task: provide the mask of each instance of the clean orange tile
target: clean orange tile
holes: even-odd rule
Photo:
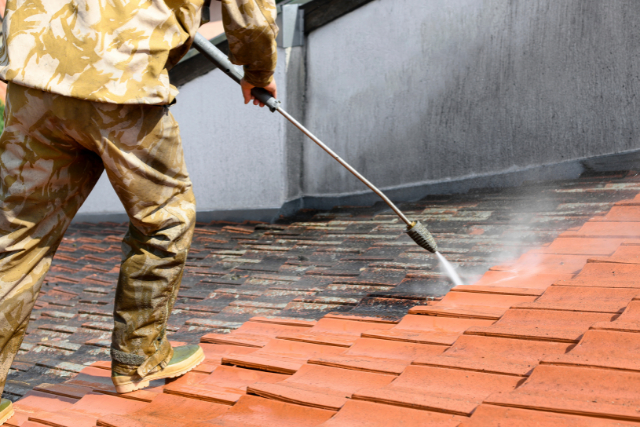
[[[384,324],[361,321],[347,320],[328,318],[322,318],[314,327],[301,332],[289,333],[282,333],[277,336],[278,339],[306,342],[325,345],[332,345],[340,347],[350,347],[356,339],[360,337],[362,332],[375,328],[386,330],[395,326],[392,324]]]
[[[623,243],[626,239],[618,238],[609,239],[605,238],[557,238],[552,243],[545,247],[532,250],[533,253],[564,255],[580,255],[603,256],[608,256],[614,253],[618,246]]]
[[[391,329],[382,330],[377,328],[362,333],[362,338],[371,338],[410,342],[424,344],[432,344],[451,345],[467,329],[473,327],[485,327],[493,324],[494,320],[478,319],[471,319],[444,317],[417,315],[409,315],[404,316],[401,322]]]
[[[544,292],[544,288],[536,289],[538,288],[524,288],[514,287],[492,286],[468,285],[461,285],[450,289],[455,292],[465,292],[476,293],[491,294],[514,295],[535,296],[539,296]]]
[[[416,306],[409,310],[409,314],[432,315],[439,316],[496,320],[500,318],[512,306],[527,302],[535,301],[536,296],[522,296],[491,294],[486,294],[463,292],[449,292],[442,300],[432,306]]]
[[[70,384],[53,384],[43,383],[33,388],[34,391],[40,391],[46,393],[67,397],[75,399],[80,399],[85,395],[92,391],[92,389],[88,387],[79,386]]]
[[[555,282],[559,280],[570,280],[575,274],[536,274],[532,272],[528,272],[492,271],[488,271],[476,282],[472,285],[479,286],[504,287],[509,288],[519,288],[535,290],[543,290],[550,286]]]
[[[244,396],[231,408],[228,413],[216,419],[209,421],[208,425],[214,426],[235,427],[312,427],[317,426],[334,416],[336,412],[321,409],[275,401],[254,396]]]
[[[334,355],[344,353],[346,349],[341,347],[322,345],[293,341],[274,339],[269,342],[266,346],[250,354],[228,354],[222,358],[223,364],[237,366],[271,372],[287,374],[293,374],[304,364],[311,358],[326,355]]]
[[[356,391],[363,388],[378,388],[387,385],[395,378],[394,376],[335,368],[331,367],[307,364],[302,366],[294,375],[279,383],[256,383],[248,386],[247,390],[249,394],[261,396],[266,398],[328,410],[339,410],[352,395]]]
[[[595,257],[589,259],[589,263],[602,263],[625,264],[640,264],[640,245],[636,244],[622,244],[611,256],[605,257]]]
[[[543,363],[567,365],[600,367],[605,368],[640,371],[640,334],[635,332],[627,332],[596,330],[591,330],[586,332],[578,344],[567,354],[549,356],[544,358]]]
[[[51,410],[53,408],[60,410],[67,409],[77,402],[77,399],[35,391],[30,391],[24,395],[21,399],[13,404],[15,410],[31,413]]]
[[[181,396],[230,405],[234,404],[240,397],[246,393],[247,386],[258,382],[265,383],[276,383],[288,379],[288,375],[279,374],[228,366],[218,366],[210,375],[206,375],[204,379],[200,379],[197,383],[177,382],[165,386],[164,392]]]
[[[64,411],[66,413],[73,412],[98,418],[105,415],[112,414],[122,415],[131,413],[145,408],[149,403],[96,393],[89,393]]]
[[[201,339],[201,343],[227,344],[261,348],[278,335],[285,334],[294,334],[300,332],[300,330],[306,330],[310,329],[308,325],[300,326],[284,325],[276,323],[268,323],[261,321],[247,321],[239,328],[228,334],[222,334],[212,333],[204,335]]]
[[[637,423],[628,422],[603,418],[599,418],[579,416],[514,408],[495,406],[493,405],[483,404],[478,407],[469,420],[461,423],[459,427],[497,427],[514,426],[523,427],[527,426],[546,427],[618,427],[637,426]]]
[[[104,426],[123,427],[153,426],[160,427],[172,427],[186,425],[216,418],[224,414],[229,410],[229,406],[166,394],[159,394],[151,403],[145,404],[146,406],[139,410],[125,415],[107,415],[100,417],[98,425]]]
[[[425,365],[492,373],[523,376],[529,375],[533,368],[538,365],[539,361],[547,356],[564,354],[572,344],[554,342],[466,335],[462,335],[451,348],[440,355],[431,355],[419,357],[412,362],[416,365]]]
[[[228,354],[249,354],[258,350],[259,348],[234,345],[219,344],[201,343],[200,346],[202,347],[205,354],[205,363],[220,365],[223,357]]]
[[[640,373],[619,370],[549,365],[542,364],[537,367],[525,383],[512,392],[495,393],[486,399],[485,403],[497,405],[565,413],[574,415],[591,416],[640,421],[640,396],[637,392],[640,388]]]
[[[562,234],[563,237],[595,237],[612,238],[635,239],[640,238],[640,222],[599,222],[591,221],[586,223],[577,231],[569,231]]]
[[[617,222],[640,222],[640,206],[613,206],[607,213],[604,217],[596,217],[596,221]]]
[[[503,317],[493,325],[472,327],[467,330],[466,334],[513,338],[540,340],[573,343],[578,341],[583,334],[593,325],[599,322],[610,322],[615,317],[613,313],[574,312],[568,311],[550,310],[512,309],[507,311]]]
[[[621,313],[624,309],[639,292],[635,289],[573,286],[551,286],[536,302],[518,304],[517,308],[522,309],[534,309],[557,310],[589,312],[612,313]]]
[[[38,412],[29,416],[29,420],[49,426],[64,427],[93,427],[96,425],[97,417],[89,415],[86,415],[69,411],[62,411],[58,412]]]
[[[377,403],[353,400],[348,400],[345,404],[335,416],[318,427],[388,427],[392,426],[411,427],[456,427],[463,421],[468,419],[466,417],[401,407],[390,405],[383,405]]]
[[[523,255],[515,262],[492,267],[490,271],[507,271],[525,275],[542,274],[577,274],[587,261],[589,255],[566,255],[542,254],[529,252]]]
[[[395,375],[401,374],[412,361],[422,356],[441,354],[448,346],[412,343],[404,341],[396,341],[365,338],[360,338],[344,354],[332,355],[327,355],[311,358],[307,363],[354,370]]]
[[[597,323],[592,326],[592,329],[596,329],[631,332],[640,332],[640,301],[636,300],[630,302],[619,317],[615,321],[609,322],[604,321]]]
[[[500,391],[511,391],[522,381],[521,377],[491,374],[453,369],[412,365],[406,368],[404,372],[388,386],[377,389],[364,389],[354,393],[354,399],[414,408],[467,416],[487,397],[491,394]]]
[[[640,288],[640,265],[629,264],[596,263],[588,262],[576,277],[571,280],[561,280],[554,283],[559,286],[586,286],[607,287]]]

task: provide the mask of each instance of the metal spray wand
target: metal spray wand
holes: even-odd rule
[[[262,88],[254,88],[251,95],[264,104],[273,112],[277,111],[356,177],[381,198],[400,218],[407,226],[406,232],[418,245],[433,253],[437,252],[437,245],[433,237],[424,225],[417,221],[411,222],[386,195],[340,157],[281,107],[281,102],[274,98],[269,92]],[[239,84],[243,76],[236,69],[225,54],[212,44],[203,36],[197,33],[194,39],[194,47],[209,59],[222,71]]]

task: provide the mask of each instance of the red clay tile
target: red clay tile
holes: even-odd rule
[[[397,324],[399,321],[385,318],[364,316],[350,315],[337,312],[333,312],[325,315],[324,318],[327,319],[332,319],[349,320],[366,322],[370,323],[391,324]]]
[[[539,274],[577,274],[587,262],[588,256],[584,255],[565,255],[543,254],[530,253],[523,254],[516,262],[492,267],[489,271],[508,271],[526,275]]]
[[[400,407],[391,405],[384,405],[371,402],[348,400],[345,404],[335,416],[318,427],[387,427],[391,426],[412,427],[456,427],[467,418],[459,416]]]
[[[495,320],[499,319],[510,307],[522,303],[533,301],[537,298],[533,296],[522,296],[491,294],[486,294],[463,292],[449,292],[443,299],[433,306],[418,306],[409,310],[409,314],[433,315],[438,316],[466,318],[473,318]]]
[[[441,345],[420,344],[403,341],[397,341],[360,338],[354,344],[346,353],[335,355],[326,355],[319,357],[311,358],[308,363],[327,366],[378,373],[397,375],[401,374],[412,361],[422,356],[441,354],[448,347]]]
[[[607,322],[605,321],[597,323],[592,326],[592,329],[596,329],[631,332],[640,332],[640,301],[635,300],[629,303],[621,315],[613,322]]]
[[[620,206],[618,205],[611,208],[604,217],[596,217],[591,219],[590,221],[620,222],[640,222],[640,206]]]
[[[551,286],[537,301],[528,303],[519,304],[517,308],[522,309],[536,309],[557,310],[591,312],[608,313],[621,313],[623,310],[640,291],[636,289],[595,287]]]
[[[352,395],[356,391],[363,388],[379,388],[387,385],[396,377],[388,375],[356,371],[316,365],[304,365],[294,375],[279,383],[256,383],[248,386],[247,393],[271,399],[323,409],[332,410],[339,410]]]
[[[301,319],[287,318],[269,317],[257,316],[250,319],[251,322],[259,322],[263,323],[276,324],[288,326],[301,327],[313,327],[316,323],[316,321],[305,320]]]
[[[76,413],[69,411],[61,411],[56,413],[46,412],[39,412],[29,416],[29,420],[43,424],[43,425],[59,427],[93,427],[96,425],[97,417],[93,416]]]
[[[594,313],[547,310],[513,309],[507,311],[501,319],[491,326],[479,326],[470,328],[464,333],[468,334],[512,338],[528,339],[571,343],[577,342],[580,338],[590,327],[598,322],[609,322],[615,315],[610,313]]]
[[[68,397],[75,399],[80,399],[85,395],[92,391],[92,389],[88,387],[79,386],[67,384],[53,384],[43,383],[33,388],[33,390],[61,396]]]
[[[278,374],[227,366],[218,366],[214,372],[207,376],[196,383],[177,382],[177,381],[165,386],[164,392],[190,398],[230,405],[234,404],[240,397],[246,393],[247,386],[258,382],[265,383],[277,383],[290,377],[288,375]]]
[[[640,275],[640,265],[628,264],[594,263],[591,262],[586,264],[580,273],[574,279],[565,281],[561,280],[554,283],[559,286],[585,286],[610,287],[633,288],[640,288],[640,280],[637,279]]]
[[[477,286],[488,286],[495,287],[518,288],[537,290],[544,290],[550,286],[555,282],[559,280],[570,280],[575,274],[535,274],[526,272],[494,271],[487,271],[477,282],[472,285]]]
[[[605,369],[547,365],[539,365],[525,383],[514,391],[493,394],[485,400],[486,403],[503,406],[558,412],[576,415],[604,417],[632,421],[640,421],[640,397],[637,392],[640,388],[640,373],[634,372]]]
[[[385,330],[390,329],[395,325],[368,322],[327,318],[322,318],[314,327],[303,332],[293,333],[285,333],[278,335],[277,339],[306,342],[325,345],[332,345],[340,347],[349,347],[360,337],[361,333],[375,327],[376,328]]]
[[[202,347],[205,354],[205,363],[217,365],[221,364],[222,359],[225,355],[232,354],[251,354],[259,349],[244,346],[201,343],[200,346]]]
[[[467,416],[489,395],[498,391],[511,391],[522,381],[521,377],[505,375],[499,375],[443,368],[418,366],[409,366],[399,377],[388,386],[378,389],[364,389],[354,393],[354,399],[427,410]]]
[[[451,348],[440,355],[430,355],[420,357],[414,360],[412,364],[444,367],[491,373],[522,376],[528,376],[533,368],[538,365],[540,360],[549,355],[564,354],[572,344],[554,342],[477,336],[469,335],[462,335]]]
[[[608,238],[558,238],[546,247],[532,250],[531,253],[541,253],[561,255],[580,255],[607,256],[612,254],[624,240],[620,238],[606,239]]]
[[[458,292],[466,292],[475,293],[492,294],[513,295],[536,296],[541,295],[545,289],[509,287],[491,286],[467,285],[460,285],[462,286],[457,286],[451,289],[451,291]]]
[[[308,325],[300,326],[294,326],[271,323],[247,321],[241,327],[228,334],[222,334],[212,333],[204,335],[201,339],[201,343],[227,344],[260,348],[267,344],[272,339],[281,334],[294,334],[300,332],[300,330],[309,330]]]
[[[604,257],[590,258],[588,263],[601,263],[624,264],[640,264],[640,245],[636,244],[623,244],[612,255],[608,257]]]
[[[253,396],[244,396],[231,408],[228,413],[214,420],[210,421],[205,425],[231,427],[312,427],[317,426],[334,416],[335,412],[321,409],[312,408],[304,406],[285,403]]]
[[[67,409],[77,402],[77,400],[72,398],[35,391],[30,391],[23,396],[23,398],[13,404],[15,410],[30,413],[48,411],[52,409],[57,410],[62,410]]]
[[[588,417],[513,408],[483,404],[478,407],[469,420],[462,423],[458,427],[503,427],[507,426],[530,427],[617,427],[637,426],[637,423],[602,418]]]
[[[544,357],[543,363],[554,364],[609,368],[614,369],[640,371],[640,360],[638,356],[640,352],[640,334],[614,331],[591,330],[586,332],[584,336],[576,346],[567,354]]]
[[[112,415],[106,415],[100,418],[98,422],[98,426],[117,427],[137,427],[141,426],[171,427],[187,425],[216,418],[224,414],[229,410],[229,406],[166,394],[160,394],[150,403],[140,410],[130,413],[124,416]]]
[[[326,355],[334,355],[344,353],[345,349],[341,347],[314,344],[292,341],[275,339],[270,341],[267,345],[251,354],[228,354],[222,358],[223,364],[232,365],[271,372],[289,374],[293,374],[304,364],[311,358]]]
[[[147,407],[148,403],[144,402],[96,393],[89,393],[82,398],[70,407],[65,410],[65,413],[70,412],[78,413],[98,418],[105,415],[112,414],[122,415],[131,413]]]
[[[451,345],[467,329],[473,327],[482,327],[492,325],[494,320],[478,319],[467,319],[444,317],[416,315],[406,315],[401,322],[391,329],[386,330],[374,329],[362,333],[362,338],[371,338],[410,342],[424,344],[434,344]]]
[[[561,237],[586,237],[609,238],[635,239],[640,238],[640,223],[636,222],[596,222],[595,221],[585,223],[578,231],[568,231],[561,234]]]

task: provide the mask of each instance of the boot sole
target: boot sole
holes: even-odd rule
[[[128,393],[148,387],[151,381],[170,378],[175,378],[183,375],[195,368],[204,361],[205,357],[204,352],[200,346],[199,350],[190,357],[181,362],[171,365],[156,373],[148,375],[138,381],[127,380],[115,385],[115,382],[124,377],[112,377],[116,389],[116,392],[121,394]]]
[[[2,425],[15,414],[15,412],[12,405],[7,408],[9,410],[6,414],[0,413],[0,425]],[[7,410],[3,411],[4,412]]]

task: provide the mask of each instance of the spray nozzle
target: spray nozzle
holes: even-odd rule
[[[430,252],[435,253],[438,251],[437,244],[431,234],[424,225],[418,221],[411,223],[411,226],[407,226],[407,233],[417,244]]]

